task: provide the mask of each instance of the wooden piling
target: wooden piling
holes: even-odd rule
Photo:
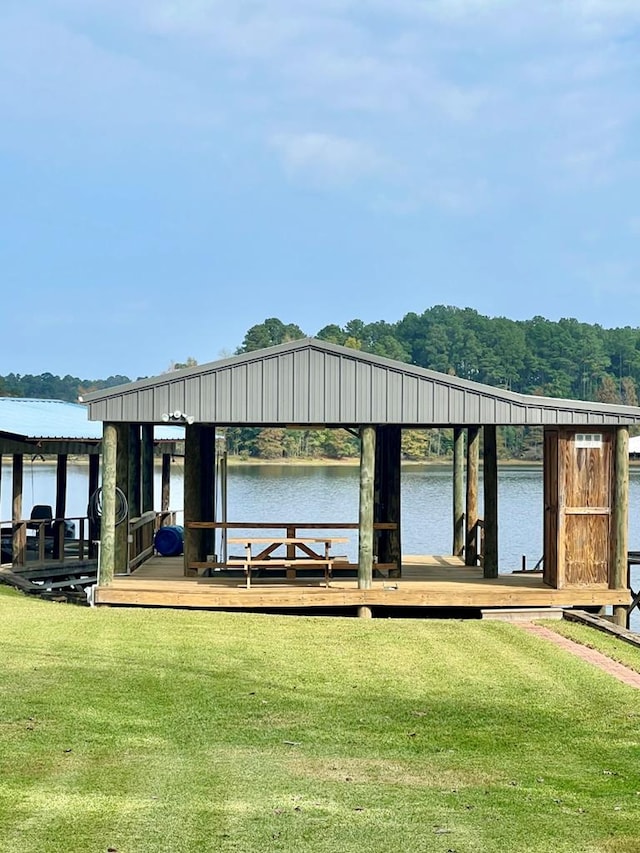
[[[118,423],[116,427],[117,435],[116,450],[116,486],[128,500],[130,441],[130,432],[128,423]],[[117,518],[118,523],[115,527],[115,557],[114,568],[116,573],[127,573],[129,568],[128,517],[121,520]]]
[[[129,424],[128,446],[129,450],[128,457],[128,483],[127,492],[130,518],[138,518],[141,514],[141,436],[139,424]]]
[[[184,520],[185,524],[184,547],[184,575],[187,576],[192,573],[189,567],[191,563],[203,561],[202,536],[201,530],[190,528],[187,522],[194,521],[202,521],[202,482],[201,425],[194,424],[185,426],[184,488]]]
[[[98,454],[94,453],[89,455],[89,479],[88,486],[87,507],[91,506],[92,499],[99,487],[99,476],[100,458]],[[89,517],[88,522],[88,535],[89,539],[88,548],[88,556],[94,560],[97,555],[97,543],[100,537],[100,524],[98,519],[88,512]]]
[[[483,429],[484,436],[483,449],[484,518],[484,546],[483,573],[485,578],[494,578],[498,576],[498,485],[496,425],[485,425]]]
[[[467,429],[467,459],[466,490],[466,516],[465,545],[465,564],[469,566],[477,566],[478,558],[478,493],[479,471],[479,427],[472,426]]]
[[[98,581],[101,586],[108,586],[112,583],[115,570],[116,553],[115,548],[116,492],[116,467],[118,436],[116,423],[105,422],[103,426],[102,453],[102,513],[100,523],[100,548],[99,571]]]
[[[389,570],[389,577],[401,577],[401,427],[394,425],[376,427],[375,452],[374,498],[374,522],[390,522],[396,525],[395,529],[378,531],[374,540],[374,553],[379,563],[394,564],[395,567]]]
[[[201,480],[202,478],[200,520],[212,522],[216,520],[216,464],[215,427],[211,425],[200,425],[201,454]],[[205,560],[215,553],[215,528],[201,530],[201,557]]]
[[[59,454],[57,458],[56,473],[56,492],[55,515],[55,519],[64,519],[66,515],[67,481],[68,477],[68,456],[65,454]],[[54,547],[53,554],[54,558],[58,558],[62,555],[64,546],[65,527],[64,524],[59,523],[54,525]]]
[[[464,430],[459,427],[454,427],[453,454],[453,539],[452,556],[463,557],[465,540],[464,521],[465,516],[464,509]]]
[[[375,461],[375,426],[365,426],[360,429],[361,443],[360,471],[359,510],[358,584],[358,589],[371,589],[373,570],[374,479]]]
[[[26,527],[17,523],[22,519],[23,513],[23,454],[14,454],[12,458],[12,510],[13,532],[12,542],[13,550],[13,566],[24,566],[26,561]]]
[[[141,430],[141,509],[143,514],[154,510],[154,428],[152,424],[143,424]]]
[[[162,456],[161,491],[161,508],[162,512],[168,512],[170,507],[170,478],[171,454],[164,453]]]
[[[614,449],[614,473],[612,503],[612,513],[610,576],[609,587],[613,589],[624,589],[627,584],[628,546],[629,477],[629,436],[627,427],[619,427],[615,430]],[[627,608],[621,605],[613,607],[613,622],[622,627],[627,627],[628,615]]]

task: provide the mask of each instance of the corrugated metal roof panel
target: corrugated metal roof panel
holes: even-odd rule
[[[87,395],[91,420],[159,421],[163,411],[178,409],[194,416],[197,421],[222,425],[319,424],[400,423],[407,427],[488,424],[640,424],[640,408],[589,402],[527,396],[312,339],[304,339],[192,368]],[[146,393],[150,388],[155,392],[150,413]],[[401,391],[394,385],[397,375]],[[163,401],[169,388],[169,401]]]
[[[102,439],[102,422],[88,419],[88,406],[65,401],[24,398],[0,397],[0,432],[28,438],[48,440],[58,440],[93,441]],[[178,441],[184,439],[184,427],[157,425],[154,430],[155,439]]]
[[[0,431],[40,439],[56,439],[93,440],[102,438],[102,425],[88,419],[88,406],[59,400],[52,400],[0,397]]]

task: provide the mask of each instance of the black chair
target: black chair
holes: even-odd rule
[[[40,522],[45,521],[49,523],[44,524],[43,531],[45,537],[53,537],[54,534],[52,521],[53,519],[53,511],[51,505],[34,505],[31,511],[30,520]],[[42,525],[39,523],[27,525],[31,529],[35,529],[38,533]]]

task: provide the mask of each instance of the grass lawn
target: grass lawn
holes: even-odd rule
[[[517,627],[499,623],[308,618],[160,610],[88,609],[43,602],[0,590],[0,852],[5,853],[66,853],[116,850],[120,853],[200,851],[390,851],[571,853],[640,851],[640,693]]]
[[[640,648],[633,646],[610,635],[582,624],[563,620],[548,620],[543,623],[548,628],[574,641],[602,652],[613,659],[637,672],[640,672]]]

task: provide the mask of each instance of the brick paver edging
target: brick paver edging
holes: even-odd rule
[[[598,667],[620,681],[635,688],[640,690],[640,673],[633,670],[615,661],[598,651],[582,645],[554,632],[548,628],[530,623],[518,623],[522,628],[530,633],[553,642],[570,653]]]

